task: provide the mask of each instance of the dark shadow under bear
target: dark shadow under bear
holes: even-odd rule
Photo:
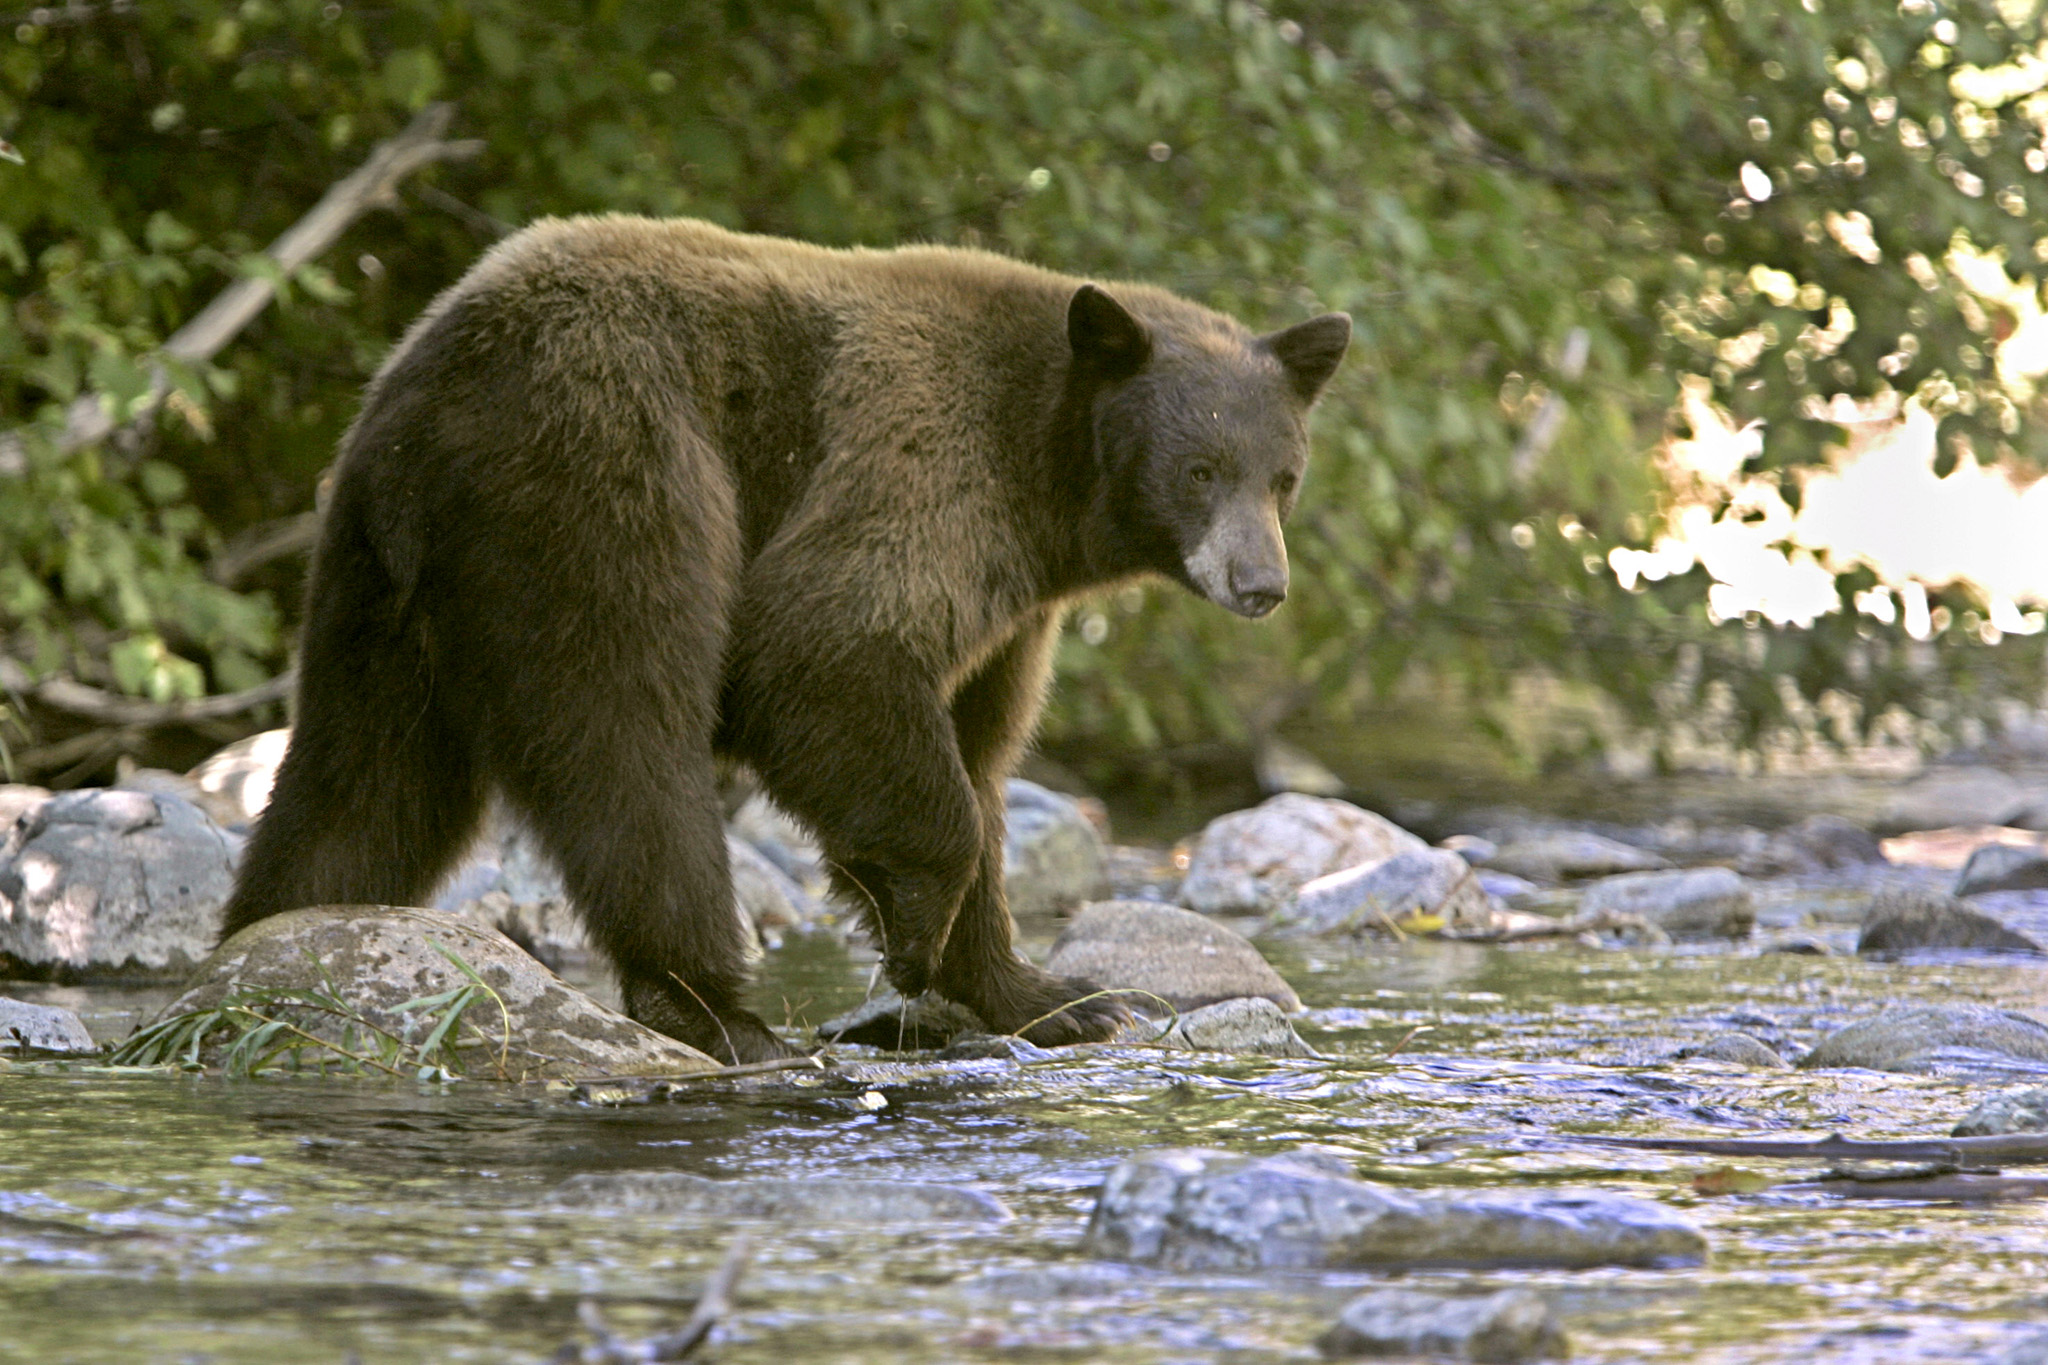
[[[715,772],[720,757],[747,764],[777,802],[812,827],[906,997],[934,988],[1002,1029],[1048,1045],[1107,1037],[1120,1008],[1017,957],[1003,891],[1003,784],[1036,722],[1064,601],[1134,574],[1164,573],[1243,615],[1264,615],[1284,597],[1288,573],[1279,531],[1305,463],[1307,408],[1346,350],[1349,320],[1331,314],[1265,337],[1156,288],[1091,285],[987,254],[939,248],[841,252],[679,221],[609,218],[541,222],[500,245],[431,306],[381,369],[343,446],[309,591],[294,737],[225,916],[228,933],[287,908],[330,903],[421,904],[474,835],[488,794],[500,793],[559,863],[575,907],[618,971],[631,1015],[718,1056],[752,1061],[788,1050],[742,1003],[745,939],[733,907]]]

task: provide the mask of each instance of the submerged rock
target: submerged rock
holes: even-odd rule
[[[1340,800],[1287,793],[1211,822],[1197,839],[1179,895],[1182,905],[1204,914],[1263,914],[1272,911],[1313,879],[1411,849],[1427,849],[1423,840],[1378,815]]]
[[[2048,1063],[2048,1025],[2028,1016],[1974,1004],[1935,1005],[1917,1004],[1890,1007],[1873,1018],[1853,1024],[1825,1037],[1797,1063],[1801,1069],[1857,1068],[1922,1074],[2006,1059]]]
[[[31,1051],[55,1053],[94,1053],[100,1049],[75,1012],[65,1008],[33,1004],[0,996],[0,1051]]]
[[[1953,895],[1963,897],[1986,892],[2048,888],[2048,856],[2040,847],[2020,847],[1992,842],[1975,849],[1959,873]]]
[[[715,1220],[743,1218],[806,1223],[840,1223],[870,1225],[940,1222],[1003,1222],[1014,1216],[1001,1199],[969,1187],[920,1182],[829,1178],[720,1180],[679,1172],[608,1172],[574,1175],[555,1190],[553,1203],[566,1207],[608,1210],[640,1216],[701,1218]]]
[[[1327,1358],[1425,1356],[1498,1365],[1517,1365],[1529,1361],[1567,1358],[1567,1339],[1545,1299],[1531,1290],[1515,1287],[1484,1296],[1449,1297],[1402,1289],[1375,1290],[1357,1297],[1344,1307],[1337,1323],[1318,1339],[1317,1348]]]
[[[2040,955],[2045,951],[2040,943],[1956,898],[1933,891],[1908,887],[1892,887],[1878,892],[1865,916],[1856,951],[1863,954],[1891,953],[1938,949],[1948,949]]]
[[[1587,887],[1579,905],[1580,915],[1621,914],[1640,918],[1675,939],[1741,938],[1750,935],[1756,920],[1755,898],[1747,881],[1729,868],[1710,867],[1684,870],[1641,872],[1608,877]]]
[[[2048,1086],[2037,1086],[2007,1091],[1987,1097],[1960,1120],[1952,1130],[1952,1135],[1959,1137],[2041,1132],[2048,1132]]]
[[[1050,916],[1104,895],[1109,887],[1103,838],[1075,800],[1022,779],[1010,779],[1006,787],[1007,820],[1004,853],[1005,894],[1012,913],[1021,918]]]
[[[1392,856],[1311,880],[1270,915],[1260,932],[1278,937],[1359,937],[1391,934],[1418,927],[1408,922],[1419,916],[1438,920],[1450,931],[1487,929],[1493,927],[1499,908],[1481,883],[1481,874],[1458,853],[1448,850],[1424,847],[1403,850]]]
[[[1226,1000],[1180,1015],[1162,1035],[1150,1039],[1162,1047],[1237,1054],[1313,1058],[1320,1055],[1297,1035],[1282,1010],[1270,1000],[1261,997]],[[1146,1029],[1142,1023],[1134,1031]]]
[[[1413,1191],[1359,1181],[1335,1158],[1307,1153],[1258,1158],[1202,1149],[1160,1149],[1128,1157],[1109,1174],[1091,1217],[1084,1244],[1089,1255],[1187,1269],[1404,1266],[1585,1266],[1696,1263],[1705,1255],[1705,1238],[1691,1223],[1659,1204],[1620,1196],[1513,1190]]]
[[[191,986],[159,1014],[159,1020],[212,1008],[240,989],[295,991],[332,989],[362,1019],[405,1040],[420,1038],[432,1028],[428,1011],[401,1011],[401,1005],[469,984],[470,980],[440,949],[453,954],[480,976],[497,998],[480,1000],[461,1015],[456,1047],[464,1075],[524,1079],[602,1075],[633,1076],[684,1074],[719,1069],[715,1059],[619,1014],[566,985],[508,939],[459,917],[432,911],[390,907],[332,906],[286,912],[264,920],[229,939],[201,966]],[[329,1015],[280,1003],[274,1010],[325,1041],[346,1045],[352,1027],[357,1051],[365,1047],[365,1030]],[[218,1043],[201,1060],[218,1062]]]
[[[979,1033],[965,1033],[957,1036],[937,1053],[938,1061],[999,1060],[1019,1062],[1036,1062],[1049,1060],[1058,1056],[1052,1050],[1040,1047],[1016,1036]]]
[[[1567,829],[1526,831],[1508,840],[1493,856],[1484,860],[1484,866],[1535,881],[1548,883],[1634,872],[1670,869],[1671,863],[1659,854],[1586,831]]]
[[[1753,1035],[1739,1031],[1727,1031],[1712,1036],[1699,1043],[1681,1048],[1675,1055],[1678,1060],[1708,1060],[1764,1069],[1782,1069],[1789,1065],[1778,1052]]]
[[[965,1034],[990,1034],[989,1026],[968,1008],[930,992],[907,1002],[892,988],[883,986],[858,1006],[818,1026],[817,1037],[821,1043],[853,1043],[893,1050],[928,1050],[941,1048]]]
[[[1261,996],[1289,1012],[1302,1008],[1296,994],[1247,939],[1215,921],[1174,906],[1140,901],[1109,901],[1088,905],[1067,925],[1053,945],[1045,966],[1053,975],[1084,977],[1105,987],[1145,993],[1129,1000],[1134,1010],[1157,1014],[1167,1009],[1188,1010],[1239,997]]]
[[[0,841],[0,972],[33,978],[97,976],[158,978],[182,975],[207,956],[217,937],[241,842],[177,796],[104,789],[82,789],[57,795],[28,811]]]

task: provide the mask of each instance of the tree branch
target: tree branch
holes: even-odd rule
[[[287,275],[325,251],[354,221],[372,208],[395,203],[395,183],[426,164],[476,155],[486,144],[477,140],[444,141],[441,137],[454,113],[452,104],[427,105],[400,134],[376,146],[363,166],[333,185],[315,206],[273,242],[266,254]],[[262,311],[276,294],[271,280],[246,276],[233,282],[163,344],[160,357],[192,366],[212,358]],[[85,393],[70,403],[63,431],[54,438],[58,449],[67,453],[113,434],[117,425],[108,402],[99,394]],[[26,438],[19,431],[0,435],[0,477],[21,477],[27,470]],[[153,367],[151,387],[129,418],[139,423],[162,406],[171,389],[169,372],[160,359]]]
[[[235,716],[291,696],[296,671],[289,670],[257,686],[243,691],[175,702],[157,703],[107,692],[60,676],[36,682],[17,661],[0,655],[0,689],[32,699],[52,709],[111,726],[153,728]]]

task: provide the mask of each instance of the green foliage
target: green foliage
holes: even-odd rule
[[[1295,530],[1295,601],[1270,625],[1250,626],[1164,590],[1119,596],[1065,649],[1054,739],[1155,745],[1235,733],[1302,705],[1341,715],[1418,666],[1487,687],[1531,663],[1594,680],[1648,717],[1684,685],[1735,687],[1751,734],[1784,710],[1770,671],[1887,700],[1926,701],[1966,658],[1901,672],[1852,614],[1803,637],[1708,625],[1700,573],[1626,593],[1596,564],[1609,548],[1654,536],[1656,486],[1645,454],[1664,436],[1681,375],[1701,374],[1729,413],[1769,424],[1760,468],[1810,464],[1834,435],[1824,405],[1836,395],[1917,394],[1943,418],[1944,448],[2039,458],[2028,402],[1995,381],[1998,342],[2012,321],[1967,293],[1944,262],[1957,241],[2031,270],[2044,231],[2038,75],[2000,82],[1976,75],[2033,53],[2035,20],[1982,0],[1812,0],[1805,5],[1719,0],[1592,6],[1555,0],[1400,0],[1368,7],[1330,3],[846,0],[680,6],[649,0],[402,0],[376,7],[302,0],[191,0],[183,5],[52,9],[0,38],[0,129],[24,164],[0,163],[0,419],[56,429],[64,403],[89,390],[122,411],[146,388],[151,350],[236,275],[269,268],[259,250],[428,100],[457,103],[456,134],[485,140],[485,156],[408,181],[399,212],[365,219],[211,367],[174,375],[178,397],[143,438],[59,458],[33,443],[28,478],[0,481],[0,644],[22,659],[158,698],[240,686],[281,663],[289,574],[231,592],[201,568],[226,536],[306,507],[359,387],[406,322],[507,226],[570,211],[680,213],[834,244],[939,240],[995,247],[1079,273],[1150,278],[1269,327],[1333,306],[1353,313],[1358,340],[1318,419],[1319,450]],[[1541,458],[1515,453],[1553,395],[1563,423]]]

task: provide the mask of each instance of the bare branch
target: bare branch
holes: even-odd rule
[[[452,104],[429,104],[400,134],[378,145],[360,168],[331,187],[319,202],[271,245],[266,254],[287,275],[325,251],[357,219],[370,209],[396,203],[395,183],[427,163],[476,156],[485,145],[477,140],[442,141],[441,137],[454,113]],[[268,278],[244,277],[231,284],[165,342],[160,356],[192,366],[212,358],[274,298],[275,286]],[[55,439],[59,451],[74,450],[112,435],[118,425],[104,397],[89,392],[74,400],[67,411],[65,428]],[[26,442],[21,432],[0,435],[0,477],[21,477],[27,470]],[[129,421],[141,421],[162,406],[171,389],[169,373],[160,360],[153,368],[151,389],[138,403]]]
[[[308,512],[264,523],[223,549],[208,565],[207,574],[217,583],[230,587],[258,568],[279,559],[311,550],[318,540],[321,522],[319,512]]]
[[[0,655],[0,688],[32,699],[50,708],[111,726],[153,728],[232,717],[291,696],[296,673],[289,670],[251,689],[178,702],[158,703],[125,697],[58,676],[36,682],[18,662]]]

